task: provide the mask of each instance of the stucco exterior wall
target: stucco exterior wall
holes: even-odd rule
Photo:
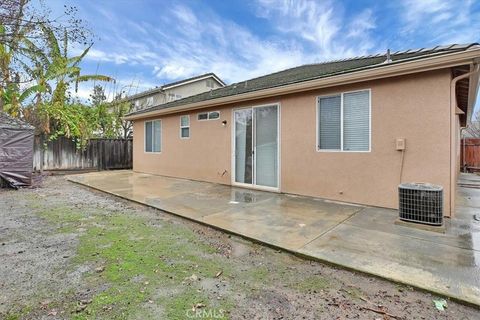
[[[159,92],[143,97],[133,100],[135,101],[135,109],[138,110],[144,109],[144,108],[160,104],[167,102],[165,94],[162,92]],[[148,105],[148,98],[153,98],[151,101],[151,105]]]
[[[169,95],[170,94],[179,95],[183,98],[205,92],[214,89],[222,87],[214,78],[209,78],[213,84],[213,88],[207,87],[207,79],[204,79],[180,85],[163,91],[157,92],[132,100],[135,104],[135,110],[140,110],[156,105],[165,103],[171,101]],[[149,98],[153,98],[149,101],[148,100]],[[148,102],[152,103],[149,106]]]
[[[220,110],[220,120],[197,121],[196,116],[199,111],[162,116],[162,154],[144,154],[144,120],[134,121],[134,150],[133,167],[134,171],[226,184],[231,184],[231,160],[232,108],[270,103],[281,103],[280,127],[281,154],[280,159],[280,192],[313,196],[342,201],[392,208],[397,208],[397,189],[400,179],[402,152],[395,150],[395,138],[405,138],[407,147],[405,152],[402,181],[429,182],[444,186],[445,213],[449,212],[449,196],[450,167],[449,98],[450,70],[440,70],[420,74],[373,81],[238,104],[208,110]],[[316,96],[371,88],[371,152],[316,152]],[[191,139],[180,139],[179,132],[180,114],[190,114]],[[227,126],[222,125],[223,120],[227,120]]]
[[[207,87],[207,79],[205,79],[186,84],[184,84],[180,86],[171,88],[172,89],[165,89],[166,98],[168,99],[168,94],[172,93],[176,95],[180,95],[183,98],[189,96],[195,95],[201,93],[214,89],[219,88],[220,86],[213,78],[209,78],[213,80],[214,88]]]

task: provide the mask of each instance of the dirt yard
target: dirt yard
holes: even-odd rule
[[[159,211],[141,206],[75,185],[59,177],[47,177],[40,188],[18,190],[0,190],[0,319],[7,319],[460,319],[480,319],[480,310],[449,301],[445,311],[438,311],[432,302],[442,298],[404,286],[303,259],[237,238]]]

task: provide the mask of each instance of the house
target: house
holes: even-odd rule
[[[453,210],[457,175],[459,168],[459,132],[470,120],[477,93],[479,78],[480,45],[475,44],[440,46],[428,49],[400,51],[296,67],[234,84],[204,93],[147,108],[128,114],[127,119],[134,121],[133,171],[285,193],[311,196],[340,201],[398,209],[398,185],[402,182],[427,182],[444,186],[444,216],[451,216]]]
[[[217,76],[213,72],[201,75],[168,84],[146,91],[128,97],[127,100],[133,102],[133,110],[141,110],[157,105],[169,102],[215,89],[224,87],[225,83]]]
[[[10,186],[16,188],[31,185],[32,181],[33,161],[34,127],[26,122],[10,116],[0,110],[0,186]]]

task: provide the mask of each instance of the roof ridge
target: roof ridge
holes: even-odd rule
[[[312,66],[330,63],[336,63],[350,61],[359,60],[364,59],[375,58],[388,55],[386,49],[383,54],[381,52],[360,56],[341,58],[330,60],[325,60],[318,62],[312,63],[308,63],[297,66],[284,69],[267,74],[234,83],[235,84],[260,78],[266,76],[268,76],[283,72],[285,71],[308,66]],[[479,43],[469,43],[467,44],[458,44],[438,45],[432,48],[411,49],[403,50],[398,50],[395,52],[391,53],[392,56],[409,53],[416,53],[422,51],[432,51],[437,50],[441,48],[442,51],[449,50],[455,46],[464,46],[468,45],[467,49],[475,45],[479,45]]]

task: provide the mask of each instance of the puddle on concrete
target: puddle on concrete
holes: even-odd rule
[[[249,203],[253,203],[257,202],[257,198],[255,194],[250,192],[240,191],[233,191],[232,194],[232,199],[230,203],[235,202],[240,203],[238,202]]]

